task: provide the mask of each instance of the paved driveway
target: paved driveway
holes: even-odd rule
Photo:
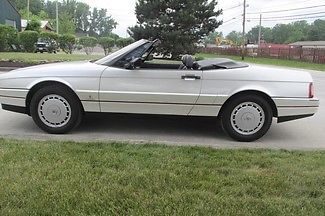
[[[270,130],[266,136],[256,142],[250,143],[241,143],[235,142],[228,138],[217,125],[215,119],[176,117],[162,117],[148,116],[126,115],[116,115],[106,114],[104,115],[92,114],[87,115],[81,126],[70,134],[66,135],[50,135],[43,132],[35,125],[30,117],[23,115],[0,110],[0,137],[48,140],[56,139],[63,140],[90,141],[101,140],[109,140],[164,143],[174,145],[190,145],[209,146],[219,148],[253,148],[292,149],[308,150],[313,149],[325,149],[325,110],[321,107],[318,113],[313,117],[286,123],[278,124],[274,122]],[[317,97],[323,102],[325,101],[325,72],[311,72],[315,81]]]

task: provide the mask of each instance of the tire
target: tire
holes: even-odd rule
[[[51,85],[43,88],[37,91],[32,98],[30,105],[30,113],[33,119],[37,126],[47,133],[56,134],[63,134],[69,132],[80,124],[82,120],[83,114],[81,105],[80,101],[77,97],[71,90],[66,87],[59,85]]]
[[[222,122],[222,126],[225,132],[232,138],[238,141],[245,142],[251,142],[259,139],[265,135],[269,129],[272,123],[273,116],[273,112],[271,107],[267,101],[263,98],[259,96],[252,95],[248,95],[235,98],[225,105],[221,118]]]

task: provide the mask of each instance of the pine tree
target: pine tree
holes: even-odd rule
[[[217,0],[208,1],[210,0],[139,0],[136,4],[136,13],[138,21],[137,25],[129,28],[129,34],[136,40],[143,38],[150,39],[159,39],[163,42],[160,46],[161,50],[158,50],[163,54],[172,54],[173,58],[178,58],[180,54],[192,54],[196,52],[196,45],[204,39],[210,32],[214,32],[222,22],[217,20],[217,17],[223,12],[220,10],[216,10]]]

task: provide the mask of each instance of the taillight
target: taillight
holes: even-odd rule
[[[314,85],[313,83],[310,83],[309,88],[309,98],[313,98],[315,96],[315,92]]]

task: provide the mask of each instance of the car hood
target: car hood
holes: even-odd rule
[[[43,77],[57,77],[78,76],[91,76],[91,77],[100,75],[101,72],[107,68],[107,66],[100,65],[92,63],[88,61],[81,61],[79,62],[74,62],[54,63],[34,66],[23,68],[17,69],[0,75],[0,79],[20,78]]]

